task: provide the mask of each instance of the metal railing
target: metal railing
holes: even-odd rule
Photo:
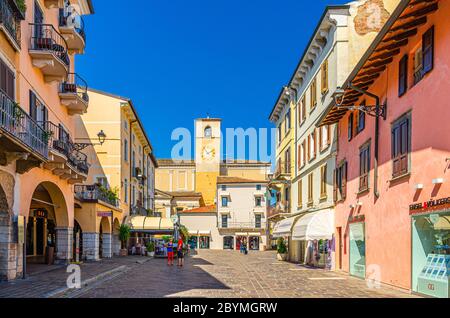
[[[34,121],[19,105],[2,92],[0,90],[0,127],[7,132],[18,139],[24,144],[45,158],[48,158],[48,139],[45,130]]]
[[[145,215],[145,217],[148,213],[147,209],[145,209],[142,205],[142,203],[137,203],[131,206],[131,214],[134,215]]]
[[[0,0],[0,24],[3,24],[4,27],[17,44],[20,49],[21,46],[21,19],[18,13],[14,12],[14,10],[8,0]]]
[[[120,200],[114,197],[107,189],[100,186],[96,184],[92,185],[75,185],[74,187],[75,197],[82,201],[91,202],[101,201],[118,208],[120,204]]]
[[[77,74],[75,73],[69,73],[66,81],[62,82],[60,88],[60,92],[63,93],[69,93],[76,94],[83,100],[87,103],[89,102],[88,88],[87,83],[84,79]]]
[[[89,171],[89,166],[87,162],[87,155],[83,153],[76,149],[72,140],[69,133],[66,131],[62,125],[57,125],[49,121],[44,122],[38,122],[46,132],[48,139],[48,148],[55,150],[66,157],[69,165],[79,172],[87,175]]]
[[[263,221],[259,222],[229,222],[223,223],[219,220],[219,228],[224,229],[224,228],[235,229],[265,229],[267,223]]]
[[[67,66],[69,66],[70,62],[68,54],[68,47],[66,42],[62,35],[55,29],[53,25],[49,24],[40,24],[30,23],[31,33],[31,50],[44,51],[51,52],[58,58]]]
[[[290,175],[291,171],[291,167],[290,163],[286,163],[285,161],[279,160],[276,165],[276,169],[274,174],[274,178],[276,178],[283,174]]]
[[[86,36],[84,24],[84,21],[82,17],[75,9],[75,8],[69,6],[67,9],[61,8],[59,10],[59,26],[62,27],[73,27],[76,31],[83,39],[85,42],[86,40]]]
[[[268,217],[283,213],[290,213],[290,203],[286,201],[282,201],[284,202],[278,202],[274,205],[268,207],[267,209],[267,213]]]

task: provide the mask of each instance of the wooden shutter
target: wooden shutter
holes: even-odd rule
[[[423,34],[422,39],[422,44],[423,64],[423,74],[424,74],[432,70],[434,65],[434,26],[427,31]]]
[[[11,99],[14,100],[15,91],[15,76],[13,71],[0,59],[0,88],[3,92],[5,94]]]
[[[311,139],[309,135],[307,138],[307,162],[311,161],[310,160],[310,154],[311,154],[310,150],[311,144]]]
[[[316,87],[316,78],[314,78],[311,84],[310,92],[311,96],[311,104],[310,108],[313,109],[316,105],[317,90]]]
[[[306,95],[304,95],[302,99],[302,121],[306,120]]]
[[[408,121],[407,119],[402,122],[400,126],[401,141],[400,166],[400,172],[403,174],[408,172],[408,164],[409,142],[409,128]]]
[[[298,207],[301,207],[302,205],[302,179],[300,179],[298,183]]]
[[[326,126],[327,132],[327,145],[330,145],[331,143],[331,129],[330,125],[328,125]]]
[[[337,188],[337,182],[338,168],[336,168],[335,170],[334,168],[333,179],[333,198],[334,202],[337,202],[338,199],[337,194],[338,189]]]
[[[317,150],[317,138],[316,136],[317,134],[315,129],[312,134],[313,142],[313,158],[317,157],[316,156]]]
[[[359,190],[366,190],[368,187],[368,175],[370,163],[370,153],[369,148],[370,150],[369,146],[363,148],[360,152],[360,175]]]
[[[328,90],[328,60],[325,60],[322,65],[321,78],[321,93],[323,94],[327,92]]]
[[[353,113],[351,113],[348,118],[348,141],[350,141],[352,139],[353,135]]]
[[[343,169],[341,179],[342,177],[342,199],[346,200],[344,199],[346,198],[347,184],[347,162],[345,162],[342,167]]]
[[[409,119],[405,118],[393,127],[391,140],[392,146],[393,174],[394,177],[407,173],[409,168],[408,167],[409,142],[410,138],[409,133]]]
[[[326,197],[327,194],[326,193],[327,170],[327,166],[325,163],[325,165],[321,167],[321,197]]]
[[[29,114],[30,112],[30,117],[35,120],[37,120],[37,110],[36,95],[31,91],[29,92],[30,100],[30,109]]]
[[[405,94],[407,90],[407,80],[408,60],[408,55],[404,55],[402,59],[400,60],[399,65],[399,82],[398,95],[399,97]]]

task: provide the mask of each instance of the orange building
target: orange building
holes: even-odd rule
[[[0,202],[0,279],[14,279],[23,273],[23,258],[28,263],[51,263],[54,256],[56,262],[65,263],[72,259],[76,224],[74,217],[74,184],[83,182],[87,177],[89,168],[87,158],[73,138],[75,126],[74,117],[87,111],[88,97],[85,83],[75,72],[74,62],[76,53],[83,53],[86,40],[82,16],[93,13],[91,0],[52,1],[48,0],[33,0],[19,1],[1,0],[0,6]]]
[[[447,121],[450,110],[448,106],[449,92],[450,40],[450,1],[422,1],[402,0],[388,21],[343,85],[343,90],[335,95],[335,102],[323,115],[319,125],[338,124],[338,149],[335,174],[335,202],[336,268],[362,278],[437,297],[449,297],[450,255],[450,165],[450,127]]]

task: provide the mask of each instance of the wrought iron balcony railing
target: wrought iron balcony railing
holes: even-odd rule
[[[46,132],[48,140],[48,145],[49,149],[53,149],[66,157],[69,165],[71,166],[79,172],[87,175],[89,171],[89,167],[87,161],[87,155],[83,153],[76,149],[72,140],[69,133],[66,131],[62,125],[57,125],[49,121],[44,122],[40,122],[40,124]]]
[[[83,39],[85,42],[86,40],[86,36],[84,24],[84,21],[82,17],[74,8],[69,6],[67,9],[61,8],[59,10],[59,26],[62,27],[73,27],[76,31]]]
[[[18,9],[14,8],[15,4],[11,4],[12,0],[0,0],[0,22],[9,34],[19,48],[21,47],[21,21],[23,18],[22,13],[20,13]]]
[[[89,202],[94,202],[101,201],[115,207],[120,207],[120,200],[115,197],[110,191],[96,184],[93,185],[75,185],[74,187],[75,197],[82,201]]]
[[[61,34],[55,29],[53,25],[49,24],[40,24],[30,23],[31,33],[31,50],[49,52],[53,54],[67,66],[71,65],[70,64],[70,59],[69,59],[67,43]]]
[[[0,90],[0,127],[10,135],[18,140],[23,144],[30,148],[44,158],[48,158],[48,142],[47,135],[44,129],[40,126],[15,102],[2,92]]]
[[[60,92],[63,93],[68,93],[77,94],[84,102],[88,103],[89,101],[88,89],[87,82],[81,77],[78,74],[74,73],[69,73],[66,81],[62,82],[60,88]]]
[[[290,213],[290,203],[286,201],[282,201],[284,202],[277,202],[275,205],[271,206],[268,207],[267,212],[268,217],[271,217],[275,215],[282,214]]]
[[[282,175],[290,175],[291,173],[291,166],[289,162],[287,163],[284,161],[281,160],[277,162],[275,171],[274,176],[275,179],[281,176]]]
[[[148,215],[148,211],[142,205],[142,203],[137,203],[131,206],[131,214],[134,215],[142,215],[146,216]]]

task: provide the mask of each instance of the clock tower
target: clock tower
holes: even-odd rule
[[[215,203],[217,179],[220,173],[221,143],[221,119],[214,119],[206,118],[204,119],[197,119],[195,122],[195,162],[196,166],[195,181],[195,191],[202,193],[204,201],[206,205],[211,205]]]

